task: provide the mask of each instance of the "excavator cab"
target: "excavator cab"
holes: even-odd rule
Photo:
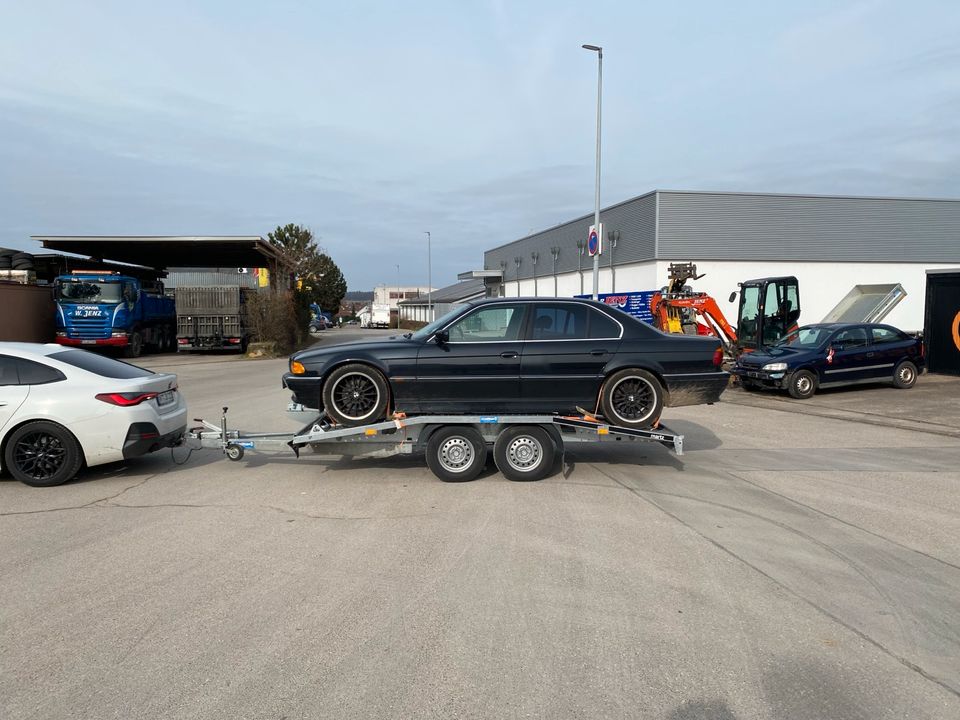
[[[756,279],[740,283],[740,297],[737,328],[737,345],[741,351],[749,351],[773,344],[796,328],[800,312],[799,289],[797,278],[792,276]],[[733,294],[731,300],[736,299]]]

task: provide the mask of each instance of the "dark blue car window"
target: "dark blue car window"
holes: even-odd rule
[[[867,332],[865,328],[860,327],[856,327],[839,331],[834,337],[832,343],[841,345],[846,349],[854,349],[864,347],[868,344]]]
[[[872,329],[873,342],[876,344],[898,342],[907,339],[899,332],[889,328],[876,327]]]

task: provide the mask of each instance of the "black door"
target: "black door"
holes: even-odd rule
[[[589,411],[595,410],[604,368],[613,357],[621,343],[622,327],[606,315],[579,302],[538,302],[534,307],[529,323],[528,340],[524,343],[521,374],[521,392],[526,410],[549,412],[573,412],[578,405]]]
[[[930,372],[935,372],[960,375],[960,273],[932,273],[927,275],[926,311],[924,337],[927,348],[927,364]]]
[[[462,317],[446,328],[448,340],[442,343],[426,343],[418,353],[416,391],[421,412],[498,412],[518,409],[520,405],[520,358],[522,347],[521,334],[524,324],[525,304],[500,303],[482,306]]]

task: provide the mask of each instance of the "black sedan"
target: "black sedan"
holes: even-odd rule
[[[739,358],[733,371],[746,389],[757,388],[786,389],[793,398],[808,399],[820,388],[861,383],[891,382],[897,388],[911,388],[924,368],[924,349],[922,340],[911,336],[891,326],[878,324],[817,324],[802,327],[771,346],[758,351],[744,354]]]
[[[322,408],[335,423],[353,426],[376,422],[395,410],[411,414],[576,413],[578,407],[601,413],[610,424],[639,428],[655,426],[663,407],[717,402],[727,384],[728,374],[720,370],[722,352],[717,338],[669,335],[621,311],[593,301],[574,299],[500,298],[469,302],[420,330],[381,341],[343,344],[294,353],[282,383],[293,391],[295,401],[312,408]]]

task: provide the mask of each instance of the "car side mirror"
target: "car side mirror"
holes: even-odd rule
[[[736,300],[737,294],[736,290],[730,293],[728,300],[728,302],[732,303]]]
[[[449,332],[445,330],[441,330],[436,333],[434,337],[435,341],[438,345],[442,345],[449,342]]]

